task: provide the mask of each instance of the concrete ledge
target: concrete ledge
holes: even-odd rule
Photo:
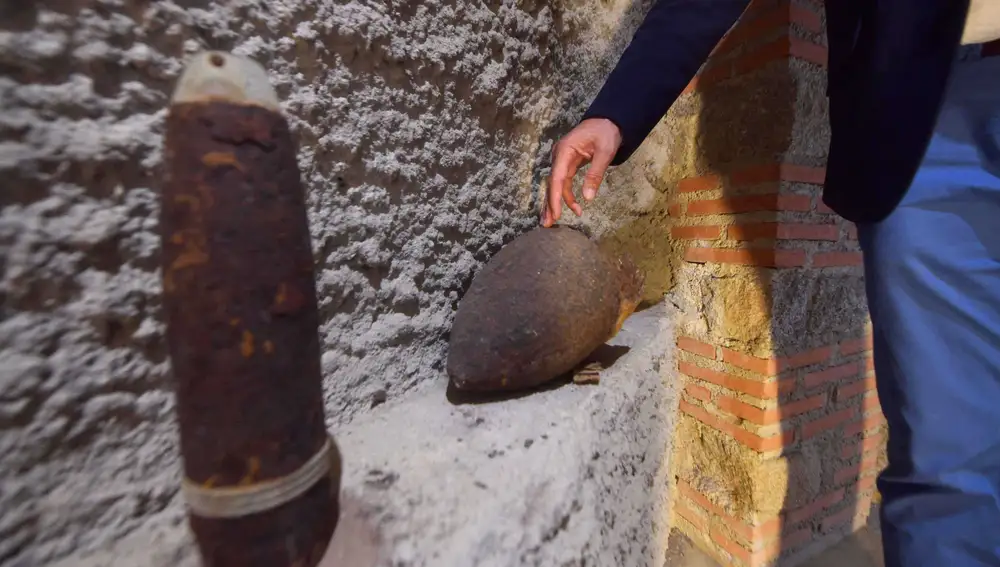
[[[618,358],[602,372],[600,385],[566,385],[514,399],[477,404],[454,404],[448,401],[443,383],[416,393],[396,404],[386,405],[336,433],[345,459],[342,520],[327,564],[359,567],[373,565],[455,567],[586,565],[662,566],[669,532],[669,458],[678,397],[675,378],[673,312],[660,305],[633,315],[606,349]],[[184,525],[175,509],[170,519],[161,519],[98,556],[71,559],[65,566],[96,567],[168,567],[196,565]]]

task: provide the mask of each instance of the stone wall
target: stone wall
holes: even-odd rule
[[[323,364],[330,426],[337,427],[427,385],[440,383],[446,336],[457,299],[481,263],[535,221],[537,193],[553,141],[578,120],[652,0],[525,1],[389,0],[43,0],[0,3],[0,290],[0,451],[4,464],[0,480],[0,565],[32,566],[101,547],[163,513],[178,514],[176,441],[159,309],[157,195],[165,104],[186,56],[209,47],[251,56],[268,68],[301,146],[299,161],[308,192],[322,309]],[[604,200],[583,219],[601,235],[663,201],[663,185],[645,167],[670,157],[654,139],[630,165],[614,172]],[[667,272],[651,297],[670,286]]]
[[[825,92],[826,53],[822,7],[809,1],[777,2],[757,1],[722,42],[668,117],[688,124],[676,140],[688,160],[675,166],[676,189],[670,206],[672,238],[682,242],[683,266],[677,271],[678,296],[684,316],[678,324],[678,368],[684,388],[674,446],[674,524],[726,566],[791,565],[831,544],[863,523],[871,509],[875,474],[884,463],[884,424],[874,390],[860,254],[855,229],[819,201],[829,138]]]

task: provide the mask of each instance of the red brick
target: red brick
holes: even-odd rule
[[[854,223],[848,223],[847,228],[847,233],[848,239],[856,241],[858,240],[858,236],[857,227]]]
[[[708,68],[704,69],[699,73],[698,78],[699,83],[705,85],[712,84],[731,77],[733,73],[733,69],[731,63],[725,62],[719,63],[713,62]]]
[[[826,214],[837,214],[834,210],[828,206],[821,200],[817,201],[816,210],[817,213]]]
[[[716,405],[720,410],[759,425],[769,425],[780,421],[780,415],[777,408],[761,409],[731,397],[720,395],[716,401]]]
[[[696,177],[692,177],[683,179],[678,183],[677,190],[680,193],[704,191],[721,188],[721,181],[718,176],[710,174]]]
[[[807,255],[801,250],[779,250],[764,248],[688,248],[685,254],[685,261],[693,263],[716,263],[781,268],[803,266]]]
[[[776,517],[754,525],[749,525],[741,521],[732,521],[727,524],[751,549],[757,550],[763,548],[767,542],[781,535],[782,521],[780,517]]]
[[[687,207],[687,214],[694,215],[732,214],[762,211],[808,211],[811,205],[811,198],[807,195],[783,194],[760,194],[756,195],[739,195],[716,199],[691,201]]]
[[[759,425],[770,425],[778,423],[784,419],[789,419],[806,412],[821,408],[827,403],[825,393],[814,396],[793,402],[786,403],[779,406],[766,409],[762,409],[728,396],[720,395],[716,401],[716,405],[720,410]]]
[[[859,442],[849,443],[842,447],[841,452],[841,458],[850,459],[873,450],[881,448],[883,440],[883,435],[873,435],[865,438]]]
[[[822,252],[814,254],[813,259],[812,266],[816,268],[844,266],[859,266],[863,264],[861,252]]]
[[[852,407],[837,411],[803,425],[803,438],[808,439],[813,437],[823,432],[834,428],[856,416],[858,411]]]
[[[872,357],[868,357],[865,361],[865,370],[869,372],[875,371],[874,370],[874,362]]]
[[[860,476],[860,470],[858,465],[848,465],[837,470],[834,475],[834,484],[838,486],[847,483],[854,484]]]
[[[707,358],[712,359],[716,359],[716,349],[713,345],[687,337],[677,337],[676,344],[679,349]]]
[[[804,399],[785,403],[780,406],[780,411],[783,418],[789,418],[821,408],[825,406],[827,402],[827,398],[825,394],[817,394]]]
[[[677,480],[677,488],[686,496],[699,506],[711,514],[718,516],[726,520],[734,519],[720,506],[711,501],[708,497],[683,480]]]
[[[852,505],[822,520],[820,528],[820,533],[828,533],[844,526],[852,523],[859,512],[856,507]]]
[[[675,510],[677,511],[678,515],[685,519],[698,529],[704,531],[708,529],[709,525],[708,519],[696,512],[678,499],[674,504]]]
[[[884,416],[879,413],[867,414],[860,420],[845,425],[843,433],[845,438],[852,437],[863,432],[871,432],[880,428],[885,422]]]
[[[748,53],[738,58],[733,64],[735,75],[744,74],[762,67],[773,61],[789,59],[790,51],[790,44],[788,36],[784,36],[776,40],[766,43],[755,48]]]
[[[860,493],[870,488],[869,484],[862,478],[869,473],[877,471],[878,465],[878,451],[872,451],[863,455],[859,463],[848,465],[835,472],[834,479],[835,484],[839,484],[857,481],[858,485],[856,492]]]
[[[778,366],[779,371],[789,370],[801,367],[817,364],[829,360],[833,353],[832,347],[822,347],[780,359]]]
[[[775,359],[764,359],[740,353],[724,347],[720,347],[722,352],[722,360],[727,363],[761,374],[768,375],[775,375],[778,371],[778,361]]]
[[[790,381],[769,381],[765,382],[747,379],[708,369],[684,362],[678,362],[679,370],[682,374],[721,386],[728,389],[763,399],[775,398],[780,394],[790,390],[795,385]]]
[[[796,525],[813,518],[827,509],[834,506],[845,499],[845,491],[842,487],[836,490],[820,497],[811,503],[797,509],[790,511],[786,516],[787,525],[792,526]]]
[[[860,372],[861,366],[859,362],[853,362],[824,370],[807,374],[803,381],[804,387],[808,389],[832,382],[842,380],[846,378],[857,376]]]
[[[730,239],[744,241],[759,239],[800,240],[815,240],[836,241],[839,237],[839,228],[833,224],[785,223],[766,222],[764,223],[740,224],[730,226],[727,231],[727,235]]]
[[[866,392],[875,388],[875,381],[873,376],[866,376],[860,380],[844,385],[838,387],[837,392],[837,398],[838,402],[842,401]]]
[[[778,8],[759,15],[756,18],[743,16],[733,29],[726,34],[715,49],[712,54],[723,54],[731,51],[755,39],[775,31],[786,30],[791,21],[790,11]],[[751,16],[753,12],[748,12],[747,16]]]
[[[738,352],[721,346],[722,360],[732,365],[766,375],[774,375],[781,372],[828,361],[833,351],[832,347],[822,347],[786,357],[763,359]]]
[[[735,60],[733,64],[735,75],[744,74],[762,67],[773,61],[797,58],[821,65],[826,65],[827,59],[827,48],[813,43],[786,35],[773,41],[763,44]]]
[[[749,432],[737,425],[725,422],[702,409],[681,399],[679,406],[682,413],[686,414],[719,431],[727,434],[746,446],[758,452],[768,452],[778,450],[794,442],[795,438],[794,432],[790,431],[768,437],[763,437]]]
[[[818,33],[823,31],[822,19],[817,12],[809,8],[796,3],[791,3],[789,7],[790,9],[790,18],[792,22],[811,32]]]
[[[860,352],[871,350],[873,346],[873,338],[870,333],[862,338],[844,341],[840,343],[840,353],[846,356],[856,354]]]
[[[710,533],[711,538],[719,547],[733,558],[745,565],[750,565],[752,556],[749,550],[728,538],[722,531],[717,528],[713,528]]]
[[[826,66],[828,62],[828,51],[827,47],[797,38],[790,38],[790,57],[797,58],[819,65]]]
[[[863,413],[867,413],[871,411],[876,411],[881,412],[880,402],[877,395],[874,394],[874,393],[865,397],[862,403],[862,407]]]
[[[671,228],[671,234],[673,238],[682,240],[686,239],[703,240],[718,240],[722,235],[722,227],[709,225],[696,225],[692,226],[676,226]]]
[[[735,171],[730,175],[730,180],[733,185],[740,186],[759,184],[767,182],[784,181],[814,184],[821,185],[825,183],[826,168],[783,163],[776,163],[753,166]]]
[[[712,397],[711,391],[704,387],[693,384],[687,384],[684,389],[686,393],[694,398],[704,401],[710,401]]]
[[[682,210],[683,204],[673,204],[668,207],[668,216],[673,217],[678,217],[682,215]]]

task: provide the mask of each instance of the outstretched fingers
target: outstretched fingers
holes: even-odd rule
[[[572,180],[585,158],[573,148],[567,147],[563,148],[557,148],[547,192],[547,204],[543,219],[543,225],[547,227],[552,226],[561,216],[562,202],[564,199],[566,203],[577,216],[582,215],[582,208],[576,201],[572,193]]]
[[[614,158],[615,152],[609,149],[601,149],[596,151],[584,179],[583,196],[585,200],[590,201],[595,198],[608,168]]]

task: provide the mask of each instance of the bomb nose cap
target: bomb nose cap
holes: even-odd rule
[[[171,99],[172,104],[216,101],[264,107],[277,112],[281,111],[280,102],[264,68],[258,63],[247,58],[219,51],[207,51],[196,54],[190,61],[179,79]]]

